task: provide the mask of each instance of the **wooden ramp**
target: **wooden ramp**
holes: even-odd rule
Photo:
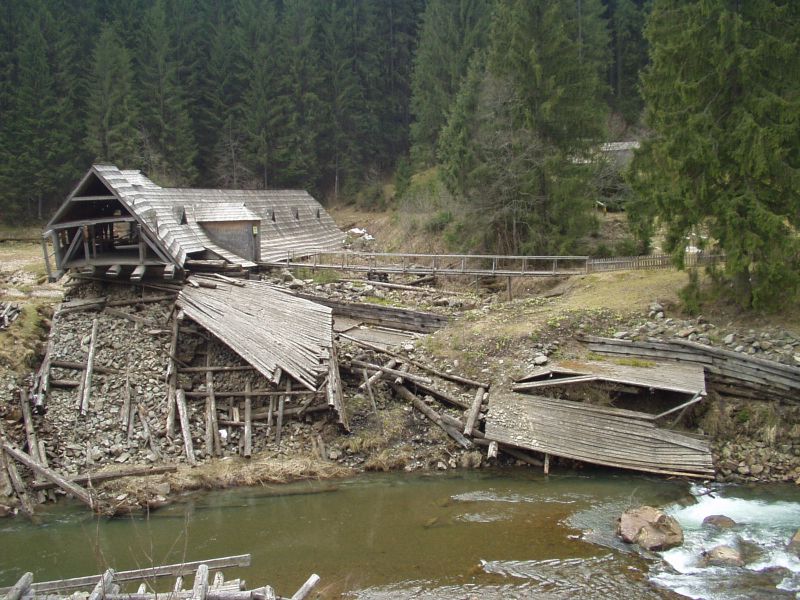
[[[654,415],[621,409],[601,407],[578,402],[511,393],[503,394],[494,393],[492,397],[486,421],[486,439],[515,447],[595,464],[654,473],[695,477],[714,477],[712,457],[707,440],[660,428],[654,422]]]

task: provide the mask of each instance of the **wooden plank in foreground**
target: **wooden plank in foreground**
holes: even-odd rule
[[[192,574],[203,564],[207,565],[209,569],[220,569],[230,567],[247,567],[251,565],[251,554],[244,554],[212,559],[186,562],[125,571],[119,571],[114,574],[114,581],[118,583],[143,579],[166,577],[175,577]],[[91,575],[80,577],[36,583],[31,583],[31,589],[38,593],[64,591],[92,587],[96,585],[101,575]],[[6,594],[11,588],[0,588],[0,594]]]

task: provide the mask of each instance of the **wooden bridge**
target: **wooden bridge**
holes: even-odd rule
[[[600,258],[585,256],[470,255],[460,254],[386,253],[341,251],[322,251],[297,253],[288,249],[284,258],[260,264],[272,267],[323,269],[356,272],[418,275],[519,277],[542,277],[565,276],[608,271],[665,269],[674,267],[671,256],[665,255]],[[696,266],[722,260],[721,256],[692,254],[686,256],[686,266]]]

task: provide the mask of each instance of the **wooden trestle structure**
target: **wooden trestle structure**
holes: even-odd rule
[[[246,567],[251,565],[251,554],[245,554],[207,560],[177,563],[127,571],[117,571],[108,568],[103,574],[36,583],[31,572],[24,573],[12,587],[0,588],[4,600],[155,600],[162,598],[174,600],[305,600],[321,578],[314,573],[290,598],[278,596],[273,588],[269,585],[248,589],[244,580],[238,579],[226,580],[220,569],[234,567]],[[175,582],[170,591],[153,591],[155,580],[175,576]],[[184,578],[188,575],[193,575],[192,589],[184,589]],[[136,586],[136,591],[122,591],[124,585]],[[216,571],[211,579],[211,571]]]

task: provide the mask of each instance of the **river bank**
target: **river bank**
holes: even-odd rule
[[[119,407],[124,403],[125,385],[98,376],[101,406],[84,420],[75,418],[74,390],[56,390],[47,415],[41,418],[41,434],[50,465],[66,475],[122,469],[135,465],[177,464],[177,473],[92,484],[111,506],[121,511],[162,506],[182,491],[345,476],[373,470],[442,471],[518,463],[506,455],[490,460],[483,451],[459,448],[439,429],[394,394],[386,379],[373,386],[374,406],[357,373],[344,379],[351,432],[344,432],[333,417],[319,412],[288,421],[280,446],[269,436],[264,422],[255,425],[253,459],[240,459],[241,431],[229,428],[231,451],[223,460],[206,455],[203,450],[204,426],[199,405],[191,409],[199,467],[184,465],[181,440],[168,438],[164,429],[166,384],[163,372],[168,344],[169,301],[137,305],[127,311],[128,316],[98,314],[108,332],[97,346],[97,364],[127,374],[130,388],[149,425],[158,452],[142,429],[125,430]],[[784,323],[713,322],[707,318],[681,316],[675,293],[686,275],[675,272],[633,273],[588,275],[515,290],[516,299],[507,302],[504,294],[462,288],[452,295],[437,289],[415,291],[386,288],[371,282],[305,279],[277,274],[270,281],[329,298],[401,306],[438,312],[452,319],[444,330],[404,342],[398,350],[411,359],[420,360],[442,371],[489,381],[498,389],[508,388],[515,379],[553,361],[587,357],[585,349],[575,339],[576,334],[606,335],[622,339],[686,339],[790,364],[798,362],[799,337]],[[800,479],[800,447],[797,433],[798,407],[765,400],[747,400],[711,395],[686,416],[683,426],[711,436],[719,481],[764,482],[793,482]],[[92,321],[98,313],[77,312],[60,317],[53,327],[58,357],[67,359],[85,355]],[[0,411],[11,436],[21,444],[24,436],[14,394],[22,379],[6,370],[0,392]],[[135,297],[125,285],[105,288],[84,284],[72,288],[72,299],[102,295],[118,300]],[[240,372],[214,378],[215,390],[242,389],[246,379]],[[214,364],[234,364],[234,355],[218,344],[211,349]],[[379,361],[378,357],[345,343],[342,347],[344,360],[355,357]],[[206,382],[201,375],[185,376],[181,385],[202,394]],[[190,344],[180,348],[181,359],[192,362],[199,348]],[[447,391],[470,403],[471,392],[452,385]],[[454,419],[462,417],[460,410],[436,404],[436,409]],[[551,469],[581,467],[572,462],[552,460]],[[74,371],[54,369],[56,379],[74,378]]]

